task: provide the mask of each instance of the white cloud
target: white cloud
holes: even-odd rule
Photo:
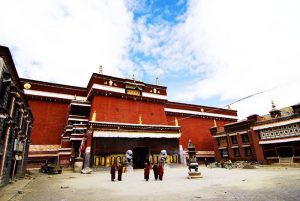
[[[190,41],[191,47],[195,52],[198,61],[201,60],[211,68],[204,68],[205,72],[205,77],[198,81],[193,88],[188,89],[183,95],[181,91],[176,97],[177,100],[194,100],[198,98],[207,98],[220,97],[222,101],[241,98],[257,92],[267,90],[276,87],[276,89],[233,105],[233,109],[238,109],[240,117],[244,117],[252,113],[257,113],[262,114],[267,113],[271,105],[270,101],[274,100],[277,105],[282,107],[294,104],[300,101],[298,92],[300,88],[298,81],[300,74],[300,60],[299,56],[300,48],[300,2],[291,0],[287,1],[274,0],[262,1],[250,0],[252,1],[198,1],[192,0],[189,5],[187,18],[182,26]]]
[[[232,108],[237,109],[241,118],[254,113],[262,114],[267,113],[270,108],[270,101],[274,100],[279,108],[299,102],[299,92],[300,60],[298,55],[300,51],[300,2],[296,0],[267,0],[263,1],[253,0],[246,1],[234,0],[221,1],[213,0],[208,1],[189,0],[187,12],[175,18],[181,20],[176,23],[164,20],[162,16],[152,16],[151,11],[153,4],[147,6],[145,1],[128,0],[120,1],[103,1],[91,0],[87,2],[76,0],[60,1],[56,0],[40,1],[31,0],[20,2],[15,0],[7,1],[0,0],[1,9],[0,16],[0,44],[10,46],[20,75],[34,79],[85,86],[92,72],[96,72],[99,66],[103,64],[105,73],[117,76],[127,76],[135,73],[139,79],[149,76],[148,80],[153,80],[157,76],[166,79],[175,77],[179,81],[175,82],[177,94],[173,92],[169,99],[185,102],[192,102],[200,104],[199,100],[219,99],[222,103],[241,98],[260,91],[272,90],[234,104]],[[134,21],[132,11],[144,16]],[[140,57],[128,57],[139,53],[143,54],[147,59]]]
[[[90,0],[89,2],[76,0],[60,1],[56,0],[40,1],[35,0],[21,1],[10,0],[12,1],[1,1],[0,23],[1,25],[0,40],[0,44],[10,47],[20,76],[29,78],[75,85],[86,86],[90,77],[91,73],[96,72],[101,64],[103,65],[105,73],[120,76],[126,76],[128,71],[134,71],[134,66],[127,55],[130,45],[133,16],[126,8],[124,1],[104,1]]]
[[[168,77],[177,73],[179,78],[178,82],[185,82],[170,99],[185,102],[192,102],[200,104],[198,100],[209,99],[218,99],[222,103],[242,98],[261,91],[271,90],[234,104],[232,108],[238,110],[239,116],[243,118],[253,113],[266,114],[270,108],[272,99],[281,108],[299,102],[299,95],[295,92],[300,90],[298,81],[300,74],[300,59],[298,55],[300,51],[300,2],[291,0],[286,1],[276,0],[260,1],[256,0],[242,1],[237,0],[221,1],[214,0],[206,1],[191,0],[188,4],[188,11],[182,15],[180,23],[174,25],[168,21],[161,20],[155,21],[151,24],[147,23],[148,16],[144,16],[136,24],[135,34],[137,35],[134,48],[137,52],[141,52],[152,60],[141,61],[140,64],[149,75]]]

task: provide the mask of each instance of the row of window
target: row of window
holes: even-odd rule
[[[227,146],[227,138],[225,137],[222,137],[218,138],[218,146],[225,147],[223,146]],[[249,142],[249,139],[248,134],[242,134],[240,135],[243,143],[245,143]],[[237,135],[232,135],[234,136],[230,136],[231,143],[234,144],[238,144]]]
[[[228,158],[229,156],[227,147],[226,149],[221,149],[220,152],[222,158]],[[244,147],[245,156],[252,156],[252,151],[251,147]],[[234,157],[240,157],[240,149],[238,148],[233,148]]]

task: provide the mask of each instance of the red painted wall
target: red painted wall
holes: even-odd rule
[[[266,163],[266,159],[265,161],[263,150],[262,147],[259,143],[259,135],[257,131],[254,131],[251,127],[250,133],[252,140],[252,148],[253,154],[254,152],[256,156],[256,160],[261,162]]]
[[[210,128],[213,127],[214,123],[212,119],[204,118],[188,118],[180,116],[176,116],[178,120],[179,124],[180,127],[181,125],[181,129],[182,135],[181,133],[180,143],[183,147],[183,149],[187,149],[189,139],[191,139],[193,144],[195,145],[197,151],[214,151],[214,148],[213,139],[210,132]],[[218,126],[222,126],[225,124],[230,122],[231,121],[216,120]],[[169,124],[171,125],[175,125],[174,122],[175,116],[171,116],[167,116],[168,122],[173,122]]]
[[[100,96],[95,96],[92,102],[91,112],[90,119],[92,118],[92,115],[95,109],[97,114],[96,117],[96,121],[114,122],[123,123],[129,123],[138,124],[139,116],[140,114],[142,117],[143,124],[163,124],[167,122],[166,116],[164,110],[164,104],[160,103],[147,102],[129,99],[125,99],[112,97]]]
[[[60,103],[43,101],[35,100],[29,100],[29,104],[32,110],[34,118],[34,127],[31,133],[31,140],[33,145],[37,144],[41,145],[54,144],[61,144],[61,135],[66,124],[67,115],[68,109],[68,103]]]

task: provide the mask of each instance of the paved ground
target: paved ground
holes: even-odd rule
[[[200,167],[203,178],[199,179],[187,179],[187,167],[179,167],[166,169],[165,176],[163,181],[155,181],[151,172],[151,179],[147,182],[143,180],[143,170],[136,170],[131,173],[124,174],[122,182],[111,182],[109,172],[101,170],[89,175],[85,175],[66,171],[60,175],[48,175],[36,173],[33,180],[24,186],[21,193],[17,193],[10,200],[18,201],[22,200],[27,201],[69,201],[84,200],[89,201],[104,200],[141,201],[145,200],[168,201],[179,201],[183,200],[187,201],[218,200],[266,200],[270,201],[283,200],[300,200],[300,168],[266,167],[248,170],[246,169],[235,169],[229,170],[225,169]],[[6,193],[0,190],[0,194]]]

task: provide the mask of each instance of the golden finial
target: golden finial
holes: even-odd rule
[[[175,116],[175,126],[179,126],[178,120]]]
[[[92,121],[96,121],[96,110],[94,110],[92,117]]]
[[[156,85],[160,85],[159,80],[158,76],[157,78],[156,76]]]
[[[217,124],[215,119],[213,120],[214,122],[214,127],[217,127]]]
[[[138,123],[141,124],[142,124],[142,117],[143,116],[139,115],[139,119]]]

